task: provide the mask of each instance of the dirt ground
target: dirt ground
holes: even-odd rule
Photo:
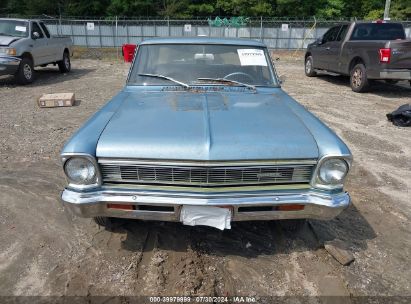
[[[322,303],[327,299],[317,296],[346,296],[332,299],[331,303],[353,303],[356,296],[411,296],[411,224],[411,128],[398,128],[387,121],[385,115],[402,104],[411,102],[411,89],[408,84],[394,85],[379,83],[370,93],[358,94],[352,92],[345,77],[324,76],[305,78],[301,59],[280,57],[276,63],[279,73],[287,77],[283,88],[331,127],[348,144],[354,156],[354,164],[346,188],[351,194],[353,204],[337,218],[329,222],[311,221],[300,232],[288,232],[277,222],[234,223],[231,230],[222,232],[207,227],[189,227],[176,223],[146,222],[118,220],[111,231],[101,229],[90,219],[73,218],[64,213],[58,199],[65,182],[58,155],[63,144],[76,129],[124,85],[129,65],[115,60],[75,59],[72,73],[63,76],[53,67],[38,69],[36,83],[26,86],[17,86],[9,76],[0,78],[0,295],[76,295],[80,296],[181,295],[246,295],[270,302],[266,296],[301,296],[291,303]],[[35,101],[42,93],[74,91],[79,102],[72,108],[39,109]],[[324,250],[323,243],[336,238],[343,240],[356,258],[350,266],[342,266]],[[405,303],[411,298],[398,298]]]

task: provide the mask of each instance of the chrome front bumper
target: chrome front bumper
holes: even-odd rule
[[[347,192],[332,194],[307,189],[303,190],[282,192],[238,192],[205,194],[138,190],[129,190],[114,188],[103,188],[97,191],[87,192],[78,192],[68,189],[63,190],[61,198],[64,208],[79,217],[113,217],[148,220],[169,221],[180,221],[180,212],[183,205],[232,207],[232,221],[272,220],[283,219],[299,219],[306,218],[328,220],[335,217],[349,205],[350,198]],[[284,211],[274,210],[279,206],[283,206],[289,204],[295,204],[304,205],[304,209],[297,211]],[[110,204],[132,204],[136,210],[122,210],[106,208]]]
[[[20,64],[21,59],[17,57],[5,56],[0,56],[0,75],[6,75],[13,74],[17,71]]]

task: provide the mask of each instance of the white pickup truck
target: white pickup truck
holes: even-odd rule
[[[69,37],[59,36],[51,36],[49,31],[44,23],[38,20],[0,18],[0,75],[14,75],[19,83],[26,84],[33,82],[34,78],[34,66],[46,66],[50,64],[58,65],[61,72],[65,73],[71,70],[70,56],[72,55],[72,42]]]

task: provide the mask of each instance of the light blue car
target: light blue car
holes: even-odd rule
[[[265,45],[255,41],[198,37],[194,38],[156,39],[144,41],[138,47],[125,87],[81,127],[64,146],[61,156],[68,183],[62,194],[62,201],[65,208],[78,216],[95,218],[98,224],[107,225],[110,218],[122,218],[165,221],[178,221],[188,225],[206,225],[222,229],[229,229],[231,221],[271,220],[332,219],[349,205],[350,197],[342,188],[352,161],[350,150],[336,134],[281,89],[279,80]]]

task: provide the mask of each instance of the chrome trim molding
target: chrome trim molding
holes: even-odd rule
[[[307,165],[311,164],[313,165],[317,164],[317,160],[315,159],[276,160],[244,160],[234,161],[236,160],[228,161],[207,161],[185,160],[169,160],[163,159],[159,160],[153,159],[131,159],[123,158],[125,159],[111,158],[102,157],[98,159],[98,163],[105,164],[132,164],[157,165],[162,166],[160,165],[174,166],[172,165],[181,166],[225,166],[250,166],[273,165],[281,165],[279,164],[293,165],[302,164]]]

